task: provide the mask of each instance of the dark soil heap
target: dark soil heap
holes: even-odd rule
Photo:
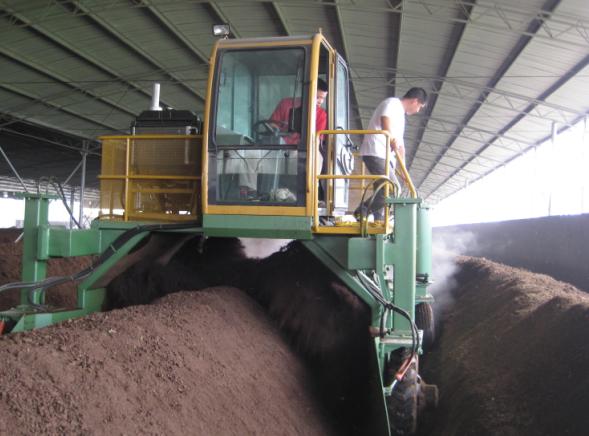
[[[548,277],[494,263],[484,259],[462,257],[458,261],[460,269],[456,277],[458,284],[452,292],[453,302],[441,316],[443,331],[434,351],[426,357],[423,367],[425,379],[440,386],[440,406],[431,422],[421,428],[423,434],[442,435],[586,435],[589,428],[589,344],[587,337],[589,330],[589,296],[570,285]]]
[[[312,395],[307,372],[256,304],[242,292],[232,288],[216,288],[198,292],[182,292],[169,295],[150,305],[136,306],[94,315],[36,331],[0,337],[3,360],[0,375],[0,434],[183,434],[206,435],[323,435],[332,433]]]

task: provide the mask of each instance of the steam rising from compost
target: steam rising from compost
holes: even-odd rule
[[[278,251],[291,241],[287,239],[270,239],[248,238],[240,238],[245,250],[247,257],[252,258],[264,258]]]
[[[429,287],[429,291],[435,296],[437,309],[444,308],[453,303],[450,291],[458,285],[454,277],[458,270],[456,262],[456,257],[472,250],[477,244],[475,235],[471,232],[460,231],[451,234],[447,234],[437,237],[434,235],[432,246],[432,272],[434,283]]]

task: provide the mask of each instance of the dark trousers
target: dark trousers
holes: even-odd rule
[[[382,220],[384,217],[384,186],[376,195],[369,209],[369,205],[371,198],[367,198],[363,204],[362,204],[356,209],[355,214],[359,214],[362,209],[364,216],[366,216],[372,213],[375,220]],[[373,175],[385,175],[385,159],[373,156],[363,156],[362,159],[368,171]],[[395,171],[394,161],[390,161],[390,165],[389,178],[394,181],[397,182]],[[375,181],[373,184],[373,189],[376,190],[378,186],[383,182],[381,181]]]

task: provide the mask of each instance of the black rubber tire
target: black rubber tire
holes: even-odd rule
[[[429,351],[435,340],[435,321],[433,307],[428,303],[418,303],[415,308],[415,322],[418,329],[423,331],[423,340],[422,347],[424,351]]]
[[[417,429],[419,384],[417,372],[413,364],[407,371],[402,381],[397,384],[394,388],[391,395],[386,398],[391,435],[414,435]]]

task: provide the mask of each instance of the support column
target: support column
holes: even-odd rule
[[[415,315],[415,288],[416,266],[416,248],[417,246],[416,227],[417,203],[421,200],[406,199],[392,200],[395,210],[395,221],[394,246],[390,251],[391,259],[386,259],[387,263],[394,265],[394,285],[393,300],[394,304],[408,312],[413,320]],[[401,316],[395,313],[393,324],[394,330],[401,331],[410,331],[411,327],[408,320]]]
[[[416,289],[417,297],[423,299],[427,293],[427,286],[429,282],[432,270],[432,232],[429,211],[429,207],[421,203],[417,208],[417,239],[416,278],[417,282]]]
[[[28,194],[24,194],[25,202],[24,234],[23,243],[22,274],[22,280],[26,282],[31,282],[41,280],[46,278],[47,260],[38,260],[38,243],[39,227],[48,225],[48,212],[50,196],[39,194]],[[37,304],[44,304],[43,297],[40,293],[34,293],[32,303]],[[21,290],[21,304],[29,304],[28,294],[29,290]]]
[[[78,223],[80,228],[84,227],[83,226],[83,213],[85,192],[86,174],[86,165],[88,150],[88,141],[83,141],[82,164],[81,177],[80,194],[79,217]]]

